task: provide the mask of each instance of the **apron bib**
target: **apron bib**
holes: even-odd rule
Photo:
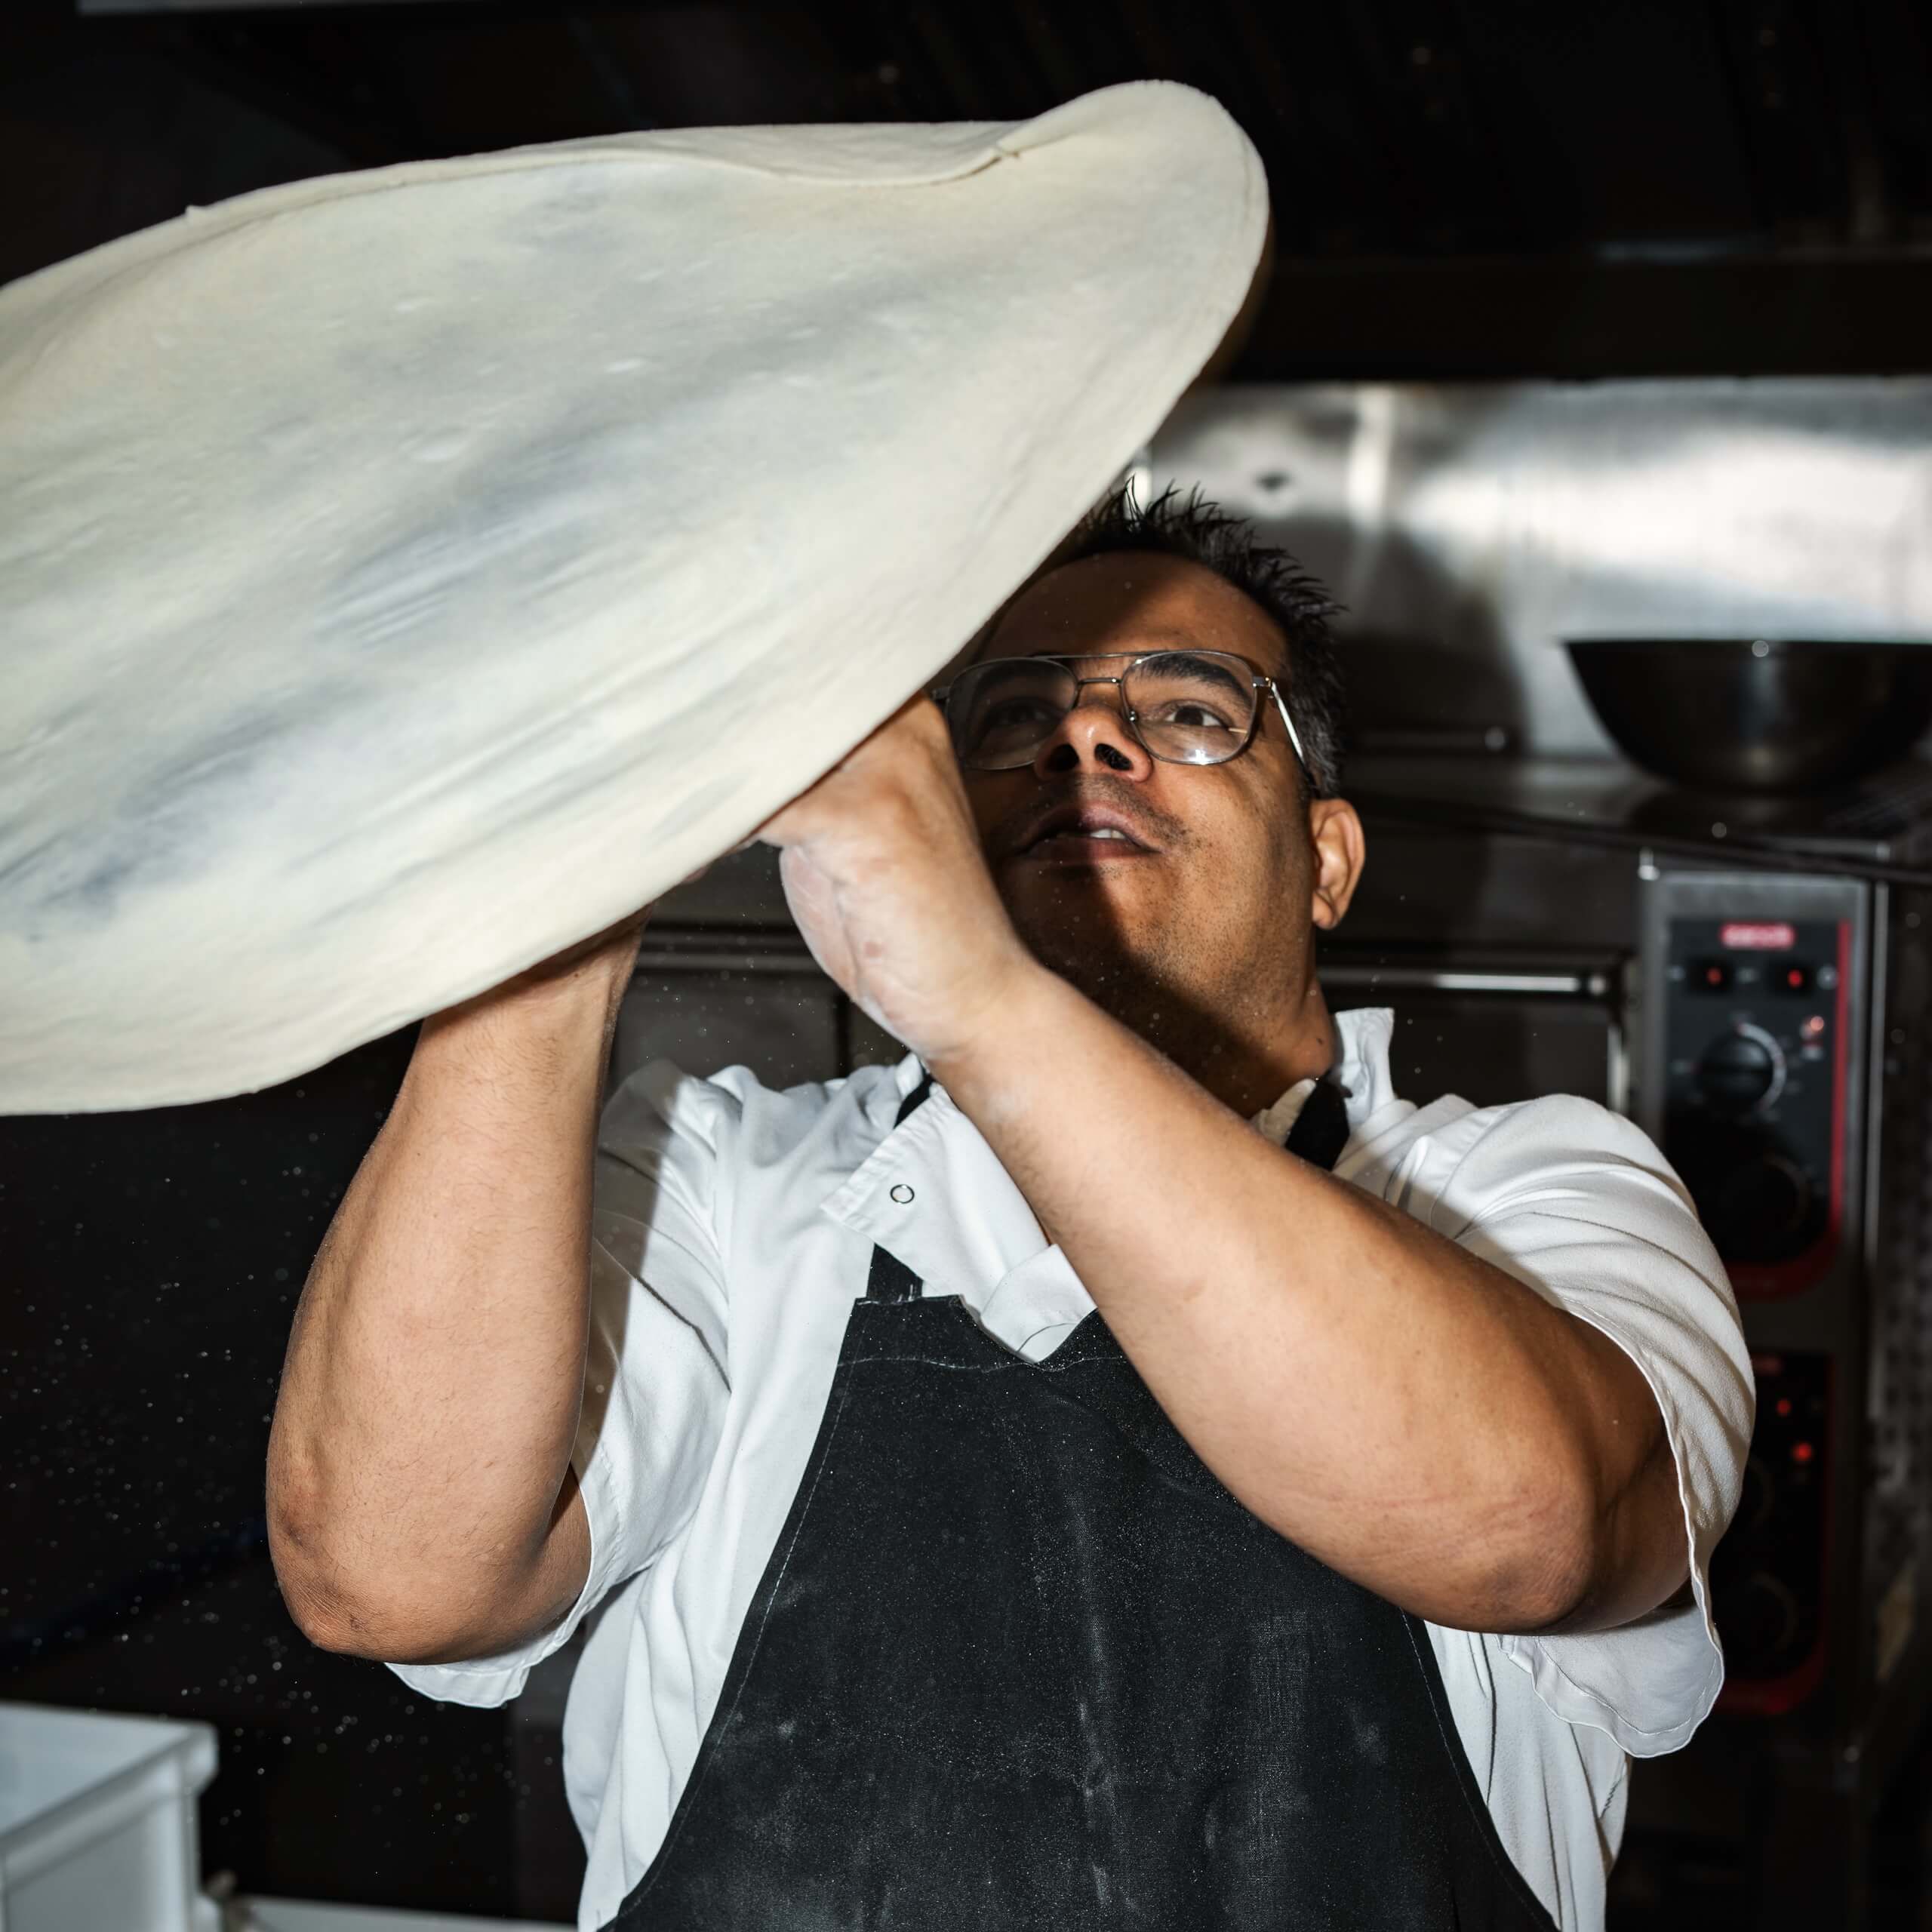
[[[1044,1361],[1029,1362],[981,1331],[958,1296],[924,1296],[911,1272],[881,1249],[850,1318],[820,1435],[738,1641],[713,1718],[658,1856],[612,1921],[625,1932],[1055,1932],[1069,1927],[1226,1932],[1553,1932],[1552,1921],[1509,1863],[1462,1751],[1423,1626],[1266,1527],[1227,1494],[1165,1417],[1096,1311]],[[1287,1146],[1329,1168],[1348,1131],[1340,1094],[1325,1080],[1315,1088]]]

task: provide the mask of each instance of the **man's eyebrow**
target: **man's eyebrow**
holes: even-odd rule
[[[1249,683],[1238,676],[1230,666],[1216,659],[1185,650],[1169,650],[1159,654],[1177,661],[1206,681],[1221,685],[1232,693],[1244,694],[1251,688]]]

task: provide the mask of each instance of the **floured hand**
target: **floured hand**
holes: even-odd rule
[[[816,960],[865,1013],[931,1063],[956,1057],[998,1019],[1003,1004],[1023,977],[1040,970],[1014,931],[986,866],[940,710],[923,696],[911,700],[825,777],[761,828],[760,839],[781,848],[781,875],[790,909]]]

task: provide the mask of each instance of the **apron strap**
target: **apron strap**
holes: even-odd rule
[[[1326,1171],[1332,1171],[1351,1132],[1341,1088],[1325,1073],[1310,1091],[1284,1143],[1287,1151]]]
[[[1324,1073],[1310,1091],[1284,1144],[1287,1151],[1324,1170],[1331,1170],[1346,1142],[1350,1131],[1343,1096],[1338,1085]],[[874,1246],[865,1296],[869,1301],[909,1302],[920,1298],[923,1284],[914,1272],[883,1246]],[[894,1128],[903,1123],[928,1098],[933,1082],[928,1072],[903,1100],[895,1117]]]

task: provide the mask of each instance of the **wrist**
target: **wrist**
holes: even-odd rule
[[[928,1070],[957,1103],[965,1107],[970,1100],[992,1105],[1029,1071],[1038,1071],[1052,1060],[1054,1042],[1064,1038],[1075,1008],[1091,1011],[1088,1001],[1066,981],[1022,949],[1005,969],[985,983],[966,1023],[954,1031],[943,1050],[921,1055]]]
[[[549,964],[430,1016],[423,1022],[418,1054],[463,1060],[480,1056],[495,1064],[509,1058],[561,1072],[582,1062],[601,1077],[603,1061],[631,974],[635,940],[627,946],[601,949],[561,964]]]
[[[637,953],[649,908],[541,961],[497,986],[432,1016],[430,1023],[500,1017],[512,1024],[580,1026],[583,1013],[595,1008],[612,1019],[634,973]]]

